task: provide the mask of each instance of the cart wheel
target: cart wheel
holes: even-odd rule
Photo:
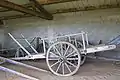
[[[63,41],[61,42],[57,42],[51,45],[47,52],[46,59],[47,64],[51,72],[55,74],[55,75],[62,76],[69,76],[75,74],[78,70],[80,66],[81,60],[81,56],[79,52],[76,47],[72,44],[68,42],[63,42]],[[74,63],[75,62],[77,63]]]
[[[85,54],[81,54],[81,64],[79,65],[83,65],[84,64],[86,59],[86,55]]]
[[[74,46],[75,45],[76,49],[77,47],[78,49],[83,47],[83,45],[81,41],[77,40],[75,44],[75,41],[76,40],[71,40],[71,42]],[[86,59],[86,55],[85,54],[81,54],[81,61],[80,65],[83,65]]]

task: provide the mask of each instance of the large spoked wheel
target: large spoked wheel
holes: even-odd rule
[[[47,64],[50,70],[50,71],[56,75],[61,76],[69,76],[75,74],[78,70],[80,66],[81,60],[81,56],[79,52],[76,47],[72,44],[68,42],[57,42],[53,44],[52,44],[48,50],[47,52],[46,59]]]

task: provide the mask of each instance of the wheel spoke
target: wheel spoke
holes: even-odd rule
[[[78,60],[78,58],[67,58],[67,60]]]
[[[58,57],[49,57],[51,58],[47,60],[54,61],[59,59],[59,57]]]
[[[49,67],[51,67],[55,66],[57,64],[61,62],[58,61],[56,62]]]
[[[62,63],[62,67],[63,75],[65,74],[64,67],[64,63]]]
[[[72,72],[66,62],[65,65],[70,73]]]
[[[76,68],[77,66],[72,63],[68,61],[66,62]]]
[[[66,57],[70,57],[69,56],[76,52],[75,49],[74,51],[66,56]]]
[[[60,57],[61,55],[57,48],[54,46],[54,48],[57,52],[59,55]]]
[[[49,52],[55,56],[59,57],[60,56],[52,52]]]
[[[63,45],[61,44],[60,43],[61,47],[61,53],[63,56]]]
[[[62,63],[60,62],[57,69],[56,70],[57,73]]]
[[[66,55],[70,46],[68,44],[68,46],[65,52],[64,57]]]

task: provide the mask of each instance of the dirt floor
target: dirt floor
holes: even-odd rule
[[[82,66],[81,66],[79,70],[75,75],[67,77],[62,77],[56,76],[51,73],[41,72],[36,70],[30,69],[16,65],[14,65],[7,63],[1,65],[4,66],[8,68],[13,69],[28,75],[31,76],[32,76],[39,79],[40,80],[120,80],[120,64],[116,64],[113,62],[108,61],[94,60],[90,59],[88,60],[87,60],[85,64]],[[30,79],[26,79],[21,77],[7,72],[1,71],[0,72],[0,80],[28,80]],[[47,70],[49,70],[46,64],[45,60],[37,60],[33,61],[23,61],[21,62],[36,66],[37,67]]]

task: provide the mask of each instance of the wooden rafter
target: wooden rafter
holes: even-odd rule
[[[84,11],[97,10],[103,9],[116,8],[120,8],[120,5],[116,4],[112,5],[107,4],[109,5],[105,5],[93,6],[88,6],[76,8],[62,9],[58,9],[52,12],[52,14],[64,13],[73,12]]]
[[[96,10],[105,9],[114,8],[118,8],[119,7],[120,9],[120,5],[101,5],[97,7],[91,6],[87,6],[83,8],[82,7],[80,8],[75,8],[63,9],[59,9],[51,12],[52,14],[56,14],[65,13],[72,12],[85,11]],[[4,20],[13,19],[20,18],[29,17],[33,17],[30,15],[17,15],[13,16],[8,16],[0,17],[0,20]]]
[[[31,15],[40,17],[48,20],[52,20],[53,19],[52,15],[40,14],[43,12],[34,11],[27,8],[23,6],[10,2],[6,0],[0,0],[0,6],[8,9],[14,10],[19,12],[26,13]],[[43,9],[44,11],[44,8]]]
[[[80,1],[78,0],[35,0],[37,1],[42,5],[47,5],[60,3],[68,2],[75,1]],[[32,7],[33,6],[29,3],[27,4],[21,5],[28,8]],[[0,9],[0,12],[12,11],[10,9]]]
[[[4,8],[0,8],[0,12],[4,12],[11,11],[11,9]],[[33,5],[29,4],[25,4],[21,6],[28,8],[29,8]]]
[[[108,4],[96,6],[88,6],[76,8],[63,9],[59,9],[52,11],[51,10],[51,14],[56,14],[63,13],[74,12],[83,11],[96,10],[97,8],[97,10],[101,9],[114,8],[120,8],[120,3],[116,3],[118,4],[110,4],[112,5]],[[16,19],[17,18],[29,17],[32,17],[32,15],[15,15],[13,16],[6,16],[0,17],[1,20]],[[52,2],[50,3],[56,3],[53,1],[69,1],[67,0],[49,0],[50,1]],[[31,7],[31,6],[32,5],[28,4],[23,5],[28,8]],[[45,1],[44,4],[42,2],[42,6],[43,5],[46,4]],[[75,0],[69,0],[70,1],[77,1]],[[39,8],[38,4],[37,7]],[[43,0],[44,2],[45,0]],[[46,0],[47,1],[49,1],[47,0]],[[40,0],[40,1],[41,1],[41,0]]]
[[[42,5],[46,5],[59,3],[69,2],[74,1],[80,1],[78,0],[36,0]]]
[[[40,13],[49,17],[53,18],[53,16],[45,10],[39,2],[35,0],[29,0],[33,5],[33,6],[39,10],[39,12],[42,12]]]

